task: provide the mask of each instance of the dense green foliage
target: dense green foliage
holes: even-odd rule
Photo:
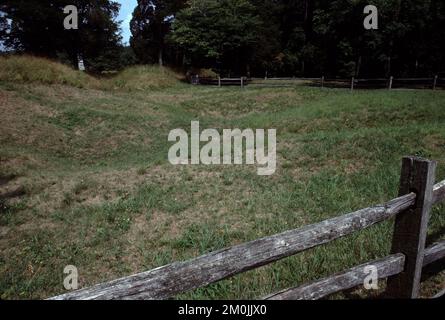
[[[291,75],[318,76],[322,74],[330,76],[430,76],[435,73],[443,72],[445,33],[442,26],[445,22],[445,3],[437,0],[411,0],[403,1],[375,0],[371,1],[359,0],[299,0],[244,0],[240,1],[222,0],[195,0],[187,2],[183,8],[176,12],[169,11],[170,19],[162,20],[165,26],[163,34],[168,33],[167,37],[176,50],[176,55],[171,53],[169,63],[178,64],[178,56],[183,58],[181,62],[184,66],[203,67],[212,67],[223,74],[229,73],[263,75],[266,71],[273,75]],[[365,30],[363,22],[366,15],[362,12],[367,4],[373,4],[378,8],[379,30]],[[134,38],[134,47],[145,46]],[[146,41],[155,34],[153,30],[150,36],[143,37]],[[146,45],[150,46],[152,42],[148,41]]]
[[[0,36],[5,46],[16,51],[45,57],[54,58],[76,65],[78,55],[82,56],[88,69],[92,71],[113,70],[118,69],[122,64],[122,56],[126,56],[120,44],[121,40],[119,26],[116,20],[120,5],[114,1],[102,0],[57,0],[45,1],[35,0],[19,1],[5,0],[0,6],[0,10],[3,14],[3,31]],[[67,15],[63,13],[63,8],[68,5],[75,5],[78,9],[79,30],[64,30],[63,21]]]
[[[338,76],[347,77],[430,76],[445,73],[445,32],[443,26],[445,22],[445,3],[440,0],[208,0],[139,0],[133,14],[131,25],[132,36],[130,40],[132,51],[124,51],[120,43],[119,27],[116,18],[120,5],[110,0],[82,0],[20,1],[4,0],[0,8],[0,39],[9,47],[18,51],[75,62],[78,54],[82,54],[89,69],[93,71],[114,70],[136,62],[146,64],[154,63],[171,65],[189,70],[193,68],[211,68],[222,75],[247,75],[262,76],[266,73],[278,76]],[[63,29],[63,6],[74,3],[79,9],[80,29],[76,31]],[[378,30],[366,30],[362,24],[366,16],[364,9],[370,3],[378,8]]]
[[[170,39],[184,50],[189,64],[194,65],[203,65],[207,67],[215,63],[230,70],[245,71],[236,69],[243,65],[248,69],[255,52],[262,44],[261,30],[263,26],[261,20],[256,14],[255,7],[247,0],[223,0],[218,2],[211,0],[201,0],[180,11],[173,25],[173,31]]]
[[[171,22],[175,13],[183,6],[184,0],[138,0],[138,4],[133,13],[133,17],[130,24],[132,35],[130,42],[133,49],[140,61],[144,63],[151,63],[156,62],[163,66],[164,56],[167,56],[170,62],[174,61],[175,57],[175,52],[166,41],[166,36],[170,31]]]

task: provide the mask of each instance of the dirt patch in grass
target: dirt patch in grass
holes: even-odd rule
[[[302,100],[302,97],[294,90],[281,90],[279,91],[269,91],[256,93],[255,98],[254,96],[254,101],[258,103],[276,103],[278,99],[291,99],[292,103],[295,104]]]
[[[126,248],[127,253],[124,259],[130,267],[134,272],[140,271],[141,266],[143,261],[143,256],[138,248],[142,246],[144,241],[151,237],[149,236],[154,233],[153,226],[147,220],[147,216],[143,214],[138,216],[134,217],[130,228],[126,235],[126,239],[128,244]]]
[[[31,84],[26,86],[34,95],[38,96],[43,97],[54,103],[58,103],[65,102],[72,100],[78,102],[88,102],[92,99],[101,99],[105,98],[110,95],[103,91],[96,89],[87,89],[89,90],[69,86],[65,85],[52,85],[51,87],[42,85],[35,84]]]
[[[423,138],[424,143],[428,149],[432,149],[435,150],[439,149],[445,150],[445,137],[441,135],[437,134],[433,135],[428,135]]]
[[[125,199],[136,192],[141,185],[148,183],[165,183],[172,184],[181,180],[181,173],[170,170],[162,166],[154,166],[149,168],[145,168],[143,172],[135,168],[124,170],[109,170],[97,172],[87,172],[71,173],[70,175],[62,177],[55,177],[50,175],[45,177],[36,177],[28,178],[24,177],[18,182],[27,185],[31,184],[35,192],[29,196],[29,206],[35,208],[41,212],[52,212],[61,208],[83,205],[83,206],[98,205],[109,202],[113,202],[121,199]]]
[[[4,185],[8,184],[8,183],[16,178],[16,175],[12,174],[10,174],[4,175],[0,174],[0,187],[2,187]]]
[[[56,146],[61,146],[64,142],[65,137],[64,132],[44,121],[38,119],[43,118],[50,118],[54,116],[54,112],[50,109],[41,105],[27,101],[8,92],[0,90],[0,107],[1,119],[0,134],[2,144],[26,145],[34,147],[47,149]]]

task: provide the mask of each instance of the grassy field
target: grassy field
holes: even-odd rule
[[[127,90],[126,79],[121,85],[88,87],[2,79],[0,83],[0,193],[23,186],[26,195],[0,204],[0,298],[43,298],[63,293],[63,267],[70,264],[77,266],[82,287],[189,258],[220,248],[316,222],[388,200],[397,195],[401,158],[405,155],[421,155],[438,161],[438,178],[445,179],[445,91],[356,91],[302,87],[288,88],[223,88],[199,87],[173,82],[163,87],[149,90]],[[390,221],[359,233],[256,270],[183,295],[177,298],[256,298],[280,289],[318,278],[371,259],[385,256],[389,251],[392,225]],[[202,128],[277,128],[277,172],[271,176],[258,176],[254,166],[172,166],[167,159],[169,130],[176,128],[190,129],[190,120],[199,120]],[[430,224],[428,243],[441,239],[445,226],[445,206],[434,207]],[[445,284],[443,273],[428,279],[422,289],[422,295],[429,295]],[[363,291],[345,295],[365,295]]]

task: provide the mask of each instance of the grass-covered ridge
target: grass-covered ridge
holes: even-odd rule
[[[116,75],[104,83],[105,87],[116,89],[123,89],[128,91],[132,91],[156,89],[163,89],[176,86],[181,79],[181,75],[180,75],[165,67],[153,66],[134,66],[126,69]]]
[[[312,223],[388,200],[397,196],[401,156],[415,154],[438,160],[437,178],[445,179],[445,91],[356,91],[302,87],[292,88],[217,88],[193,86],[178,86],[163,90],[106,90],[84,89],[60,85],[25,84],[4,81],[0,83],[0,111],[2,122],[0,129],[0,191],[24,186],[26,196],[8,202],[0,214],[0,298],[43,298],[63,292],[63,267],[72,263],[78,267],[82,287],[189,258],[217,249]],[[390,221],[345,238],[270,265],[181,296],[187,298],[253,298],[330,274],[369,260],[384,256],[389,252],[392,227]],[[167,160],[169,130],[177,128],[189,129],[191,120],[199,120],[202,128],[277,128],[277,172],[271,176],[258,176],[253,166],[171,166]],[[445,226],[444,205],[433,208],[427,243],[439,240]],[[443,283],[443,274],[422,288],[423,295],[430,294]]]
[[[53,84],[62,84],[81,88],[88,87],[98,86],[99,82],[97,80],[83,72],[77,71],[67,66],[57,62],[52,61],[48,59],[23,55],[25,56],[14,56],[0,57],[0,81],[22,83],[36,83],[52,85]]]
[[[162,89],[177,86],[181,79],[181,75],[165,67],[151,66],[136,66],[130,67],[122,71],[111,77],[99,79],[88,74],[74,69],[66,65],[48,59],[25,55],[20,56],[12,56],[0,57],[0,81],[27,84],[64,85],[80,88],[111,90],[123,90],[132,91],[158,89]]]

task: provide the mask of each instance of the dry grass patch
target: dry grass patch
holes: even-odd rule
[[[59,63],[47,59],[23,55],[24,56],[16,56],[0,57],[0,81],[4,81],[20,83],[38,83],[50,85],[55,84],[63,84],[81,88],[88,87],[98,87],[100,83],[99,81],[83,72],[78,71]]]

